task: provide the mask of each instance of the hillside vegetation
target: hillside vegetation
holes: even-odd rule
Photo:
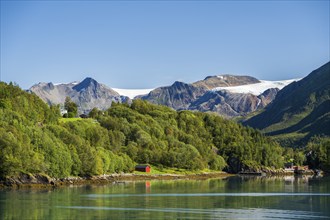
[[[114,104],[107,111],[91,110],[89,119],[73,120],[60,120],[58,106],[49,107],[35,95],[25,92],[13,84],[0,83],[0,177],[13,176],[22,173],[43,173],[53,177],[61,177],[83,175],[95,175],[118,172],[132,172],[136,163],[148,163],[159,167],[172,167],[190,170],[197,170],[207,168],[214,170],[225,170],[234,173],[249,167],[282,167],[284,160],[282,155],[283,149],[276,143],[270,140],[254,129],[245,127],[232,121],[226,120],[218,116],[204,113],[185,111],[176,112],[167,107],[150,104],[141,100],[134,100],[132,104]]]

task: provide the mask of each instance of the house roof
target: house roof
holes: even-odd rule
[[[151,167],[149,165],[136,165],[135,168],[144,168]]]

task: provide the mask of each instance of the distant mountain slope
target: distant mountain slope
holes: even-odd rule
[[[112,102],[121,102],[127,99],[127,97],[120,96],[120,94],[104,85],[99,83],[95,80],[88,77],[79,83],[75,83],[61,84],[55,85],[52,83],[40,83],[35,85],[30,88],[31,91],[37,95],[43,100],[49,104],[63,104],[67,96],[71,98],[78,106],[80,112],[87,112],[93,108],[96,107],[102,110],[106,109],[110,107]]]
[[[285,135],[287,137],[289,133],[296,140],[289,144],[301,143],[306,142],[312,135],[330,135],[330,61],[328,63],[315,70],[306,77],[299,81],[290,84],[279,91],[276,97],[271,104],[266,107],[265,111],[251,118],[243,123],[252,127],[260,129],[269,134],[277,136],[281,139],[281,135]]]

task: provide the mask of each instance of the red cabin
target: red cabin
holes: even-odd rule
[[[151,171],[151,167],[148,165],[136,165],[135,168],[136,171],[145,172],[149,173]]]

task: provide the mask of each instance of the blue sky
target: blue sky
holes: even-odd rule
[[[79,81],[89,76],[111,87],[118,88],[152,88],[171,84],[175,81],[194,82],[207,76],[228,73],[240,75],[250,75],[260,79],[273,80],[301,78],[330,60],[329,1],[1,1],[1,80],[7,82],[14,81],[24,88],[28,88],[37,82],[55,82],[53,83]]]

